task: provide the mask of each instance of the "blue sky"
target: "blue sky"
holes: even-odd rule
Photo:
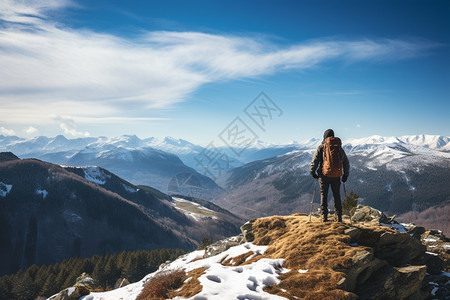
[[[344,139],[378,135],[393,136],[423,134],[450,135],[449,101],[450,91],[450,5],[448,1],[193,1],[59,1],[6,1],[0,5],[0,134],[26,136],[65,134],[69,138],[85,136],[115,136],[134,133],[141,138],[171,136],[203,144],[219,140],[218,135],[237,117],[247,124],[259,138],[267,142],[279,143],[320,137],[325,129],[332,128]],[[243,110],[263,91],[283,111],[267,121],[263,130],[254,123]]]

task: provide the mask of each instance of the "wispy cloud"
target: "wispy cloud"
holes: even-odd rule
[[[102,117],[96,120],[106,120],[109,115],[120,115],[121,111],[130,109],[165,108],[186,100],[188,96],[208,82],[257,77],[291,69],[300,70],[311,68],[330,60],[340,60],[351,62],[408,58],[423,54],[426,50],[436,46],[428,42],[387,39],[350,41],[334,40],[317,40],[302,44],[283,47],[275,45],[266,40],[239,36],[200,33],[196,32],[145,32],[136,38],[127,38],[85,30],[75,30],[49,20],[47,12],[65,7],[72,2],[56,0],[23,2],[6,0],[0,3],[0,62],[0,113],[11,116],[3,122],[14,122],[25,115],[39,121],[51,114],[67,115],[69,111],[72,117]],[[68,133],[77,135],[84,134],[69,126],[60,119]],[[38,102],[40,109],[32,110]],[[10,115],[17,112],[20,106],[20,115]]]
[[[61,116],[57,115],[59,116],[52,116],[52,119],[60,124],[60,128],[64,131],[65,134],[69,134],[74,137],[89,137],[90,133],[86,131],[85,132],[77,131],[77,127],[74,119],[65,116]]]

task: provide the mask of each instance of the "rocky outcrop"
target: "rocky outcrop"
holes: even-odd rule
[[[52,297],[48,298],[48,300],[76,300],[83,296],[88,295],[90,291],[96,288],[96,285],[93,279],[87,274],[83,273],[80,277],[78,277],[75,284],[71,287],[65,289]]]
[[[361,222],[371,225],[378,225],[381,223],[385,223],[385,224],[389,222],[387,217],[380,211],[369,206],[358,205],[352,217],[351,216],[351,221],[356,223]]]
[[[339,287],[347,291],[351,291],[358,295],[361,299],[404,299],[414,294],[419,292],[428,267],[424,264],[416,265],[409,265],[418,262],[424,262],[423,257],[424,257],[426,248],[419,240],[406,233],[401,233],[394,230],[385,230],[388,228],[364,227],[359,227],[355,225],[343,231],[349,235],[351,244],[355,246],[360,245],[368,247],[366,250],[357,251],[352,260],[350,267],[340,270],[346,274],[346,278],[339,283]]]
[[[214,243],[208,246],[207,247],[205,251],[204,258],[214,256],[225,251],[234,246],[240,245],[241,244],[245,242],[244,234],[240,234],[240,235],[233,237],[228,238]]]
[[[360,299],[424,299],[429,296],[432,290],[437,291],[436,287],[430,286],[429,281],[435,282],[440,280],[429,276],[441,274],[445,266],[444,260],[436,253],[429,251],[434,248],[436,250],[440,244],[441,252],[445,250],[446,244],[445,239],[436,231],[426,231],[422,228],[405,224],[399,224],[379,211],[366,206],[358,206],[351,223],[336,223],[326,224],[320,223],[317,228],[311,227],[315,220],[298,226],[309,226],[317,233],[311,233],[321,236],[326,240],[330,238],[331,231],[325,227],[319,230],[319,226],[325,226],[329,225],[340,229],[342,233],[348,237],[348,245],[355,248],[351,261],[334,270],[346,275],[337,284],[337,288],[347,292],[346,297]],[[263,237],[258,237],[257,227],[254,220],[241,226],[242,233],[246,241],[262,242],[269,245],[273,242]],[[286,229],[282,217],[272,217],[267,223],[264,235],[278,229],[283,236],[294,229]],[[445,294],[445,285],[439,284],[441,294]],[[306,222],[299,218],[298,223]],[[277,222],[284,226],[275,226]]]

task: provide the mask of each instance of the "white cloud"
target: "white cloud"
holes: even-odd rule
[[[18,1],[12,0],[3,0],[0,3],[0,19],[8,22],[24,24],[42,24],[46,18],[45,13],[49,11],[63,8],[68,6],[73,5],[71,1],[65,0],[47,0],[43,1],[35,0]]]
[[[56,115],[57,116],[52,116],[52,119],[60,123],[60,127],[64,132],[65,134],[69,134],[73,136],[74,137],[89,137],[90,133],[86,131],[84,132],[77,131],[77,127],[74,119],[73,119],[69,117]]]
[[[0,135],[7,136],[11,136],[15,135],[15,131],[13,130],[7,129],[4,127],[0,127]]]
[[[351,41],[321,40],[285,47],[275,45],[266,40],[246,37],[192,32],[145,32],[136,38],[126,38],[86,30],[66,28],[61,24],[55,24],[48,16],[49,12],[73,4],[68,1],[53,0],[49,1],[7,1],[0,2],[0,20],[6,21],[0,29],[0,113],[8,118],[3,122],[16,123],[25,122],[39,124],[50,114],[65,115],[68,110],[73,117],[96,117],[123,116],[128,111],[136,111],[148,108],[165,108],[186,100],[188,96],[208,82],[248,78],[271,74],[289,69],[304,70],[333,59],[348,61],[399,59],[421,54],[427,49],[436,46],[430,43],[388,39]],[[69,126],[64,128],[80,135]]]
[[[356,127],[359,128],[362,126],[360,124],[356,124]]]
[[[30,126],[24,131],[29,135],[34,135],[38,133],[38,129],[32,126]]]

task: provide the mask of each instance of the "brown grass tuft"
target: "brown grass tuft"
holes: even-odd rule
[[[170,292],[177,289],[182,286],[187,277],[185,271],[180,269],[172,270],[159,272],[153,277],[150,280],[145,286],[142,291],[135,300],[163,300],[168,298]]]
[[[225,266],[237,266],[245,264],[248,264],[247,259],[256,253],[252,251],[250,251],[245,253],[244,253],[235,257],[228,258],[222,261],[221,264]]]
[[[190,298],[199,293],[202,291],[202,285],[200,284],[199,277],[205,274],[206,268],[198,268],[188,272],[187,279],[181,287],[180,289],[173,291],[168,294],[169,298],[173,298],[178,296],[181,297],[186,298]]]

